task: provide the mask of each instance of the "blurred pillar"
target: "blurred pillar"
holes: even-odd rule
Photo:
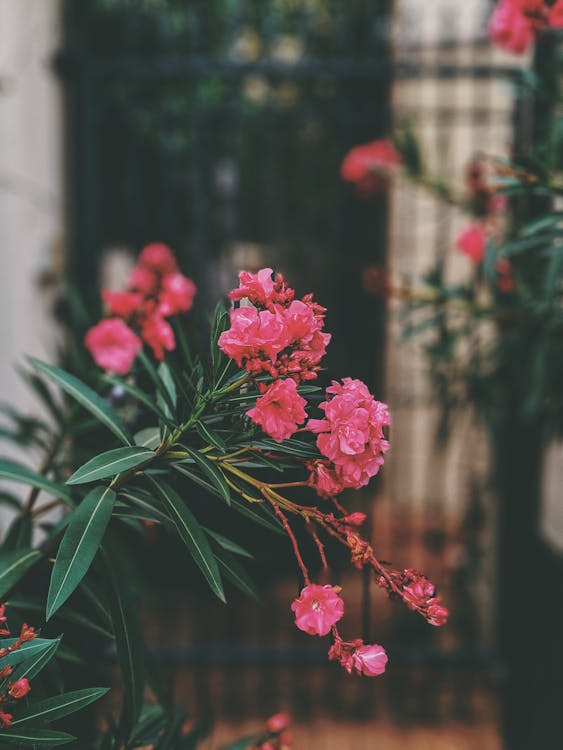
[[[62,122],[59,85],[50,68],[50,58],[59,44],[60,0],[0,0],[0,237],[0,340],[2,355],[0,363],[0,399],[9,401],[12,406],[26,408],[29,403],[29,392],[18,379],[14,366],[26,352],[45,358],[52,356],[56,328],[46,311],[62,259],[62,170]]]

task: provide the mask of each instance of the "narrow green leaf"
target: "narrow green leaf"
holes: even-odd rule
[[[139,388],[126,380],[110,374],[105,374],[105,380],[121,387],[134,398],[141,403],[156,415],[160,419],[172,425],[173,424],[163,410],[155,403],[154,399]]]
[[[44,639],[39,637],[31,641],[25,642],[19,649],[3,657],[2,658],[2,666],[8,665],[15,667],[24,662],[44,653],[55,642],[51,639]],[[13,645],[18,640],[15,638],[8,638],[1,641],[2,648],[7,648]]]
[[[231,495],[229,487],[225,478],[220,469],[203,454],[198,451],[187,446],[181,445],[193,460],[198,467],[206,474],[211,483],[229,506],[231,503]]]
[[[35,748],[42,747],[56,747],[67,743],[73,741],[76,737],[64,732],[39,728],[24,728],[20,729],[14,729],[0,730],[0,741],[7,744],[30,746]]]
[[[256,600],[260,598],[259,593],[254,583],[246,571],[234,557],[224,549],[214,551],[220,568],[224,576],[228,580],[237,588],[245,594]]]
[[[145,679],[144,648],[139,620],[138,607],[134,601],[128,579],[123,569],[114,545],[104,545],[102,558],[108,587],[108,598],[112,622],[116,640],[117,653],[123,680],[123,703],[120,730],[124,744],[128,740],[142,709]]]
[[[252,560],[254,556],[238,544],[219,533],[206,527],[202,526],[205,531],[211,538],[217,542],[220,547],[232,553]]]
[[[89,492],[74,512],[59,548],[52,573],[47,602],[47,620],[51,617],[69,597],[84,577],[99,548],[111,516],[116,497],[114,491],[105,487],[97,487]]]
[[[8,460],[0,460],[0,479],[5,479],[26,484],[45,491],[63,500],[68,504],[72,505],[72,499],[67,488],[46,478],[45,477],[29,468]]]
[[[92,389],[74,376],[58,368],[29,356],[29,360],[34,367],[73,398],[107,427],[124,443],[129,444],[133,443],[131,437],[119,418],[107,403]]]
[[[169,516],[164,513],[161,507],[154,498],[136,488],[118,494],[127,504],[127,509],[123,508],[119,505],[116,505],[114,515],[118,516],[123,514],[123,510],[129,510],[131,513],[125,513],[125,517],[134,517],[158,522],[170,527],[171,523]]]
[[[225,453],[227,450],[226,442],[216,433],[211,430],[201,421],[196,421],[195,426],[196,430],[202,439],[209,445],[211,445],[218,449],[221,453]]]
[[[13,520],[7,532],[2,545],[2,550],[14,550],[24,548],[29,550],[31,546],[32,525],[30,517],[26,515],[24,516],[18,515]]]
[[[40,557],[40,553],[36,550],[19,549],[14,551],[0,551],[0,597],[2,597],[14,586],[18,583],[21,578],[27,571]]]
[[[144,447],[152,450],[156,450],[161,442],[159,427],[147,427],[134,434],[135,445]]]
[[[233,498],[232,505],[236,510],[254,522],[273,532],[280,534],[284,534],[281,524],[277,517],[270,512],[263,503],[249,503],[246,501]]]
[[[71,477],[67,480],[67,484],[83,484],[114,476],[124,471],[139,467],[148,463],[156,456],[153,450],[140,446],[129,446],[121,448],[113,449],[100,454],[89,460],[73,473]]]
[[[215,594],[224,602],[226,602],[218,566],[208,541],[199,523],[172,487],[162,481],[149,476],[148,478],[174,524],[180,537],[185,544]]]
[[[10,681],[14,682],[19,679],[26,678],[30,680],[42,670],[52,659],[59,648],[61,637],[57,639],[51,640],[45,643],[42,648],[38,649],[30,656],[16,666],[13,672],[10,676]]]
[[[16,718],[12,720],[11,728],[25,722],[32,722],[49,723],[80,710],[99,699],[108,692],[109,688],[88,688],[65,693],[49,698],[27,706],[23,712],[18,712]]]

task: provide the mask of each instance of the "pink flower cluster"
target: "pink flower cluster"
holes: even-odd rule
[[[515,54],[523,54],[534,41],[537,34],[548,28],[563,28],[563,0],[556,0],[554,4],[549,4],[543,0],[500,0],[495,8],[489,22],[489,34],[493,42],[504,49]]]
[[[350,675],[353,671],[357,674],[371,677],[383,674],[385,671],[388,658],[384,648],[377,644],[369,645],[365,645],[362,639],[357,639],[347,642],[337,637],[329,652],[329,659],[338,661],[346,670]]]
[[[298,383],[315,379],[331,336],[323,331],[326,310],[315,302],[310,294],[299,300],[295,299],[295,291],[287,286],[281,274],[272,279],[272,270],[266,267],[255,274],[243,271],[239,274],[240,286],[228,295],[236,302],[245,299],[252,304],[233,309],[230,314],[230,328],[221,334],[218,343],[220,349],[253,376],[268,374],[275,382],[266,387],[262,382],[257,385],[263,394],[248,413],[250,418],[277,441],[289,438],[306,419],[305,406],[306,402],[297,391]]]
[[[332,629],[335,639],[328,653],[330,660],[337,660],[350,673],[354,672],[367,676],[376,676],[384,673],[387,660],[387,656],[384,649],[378,645],[365,645],[361,639],[348,642],[343,641],[338,634],[335,625],[342,617],[344,613],[344,602],[338,594],[341,589],[328,585],[322,586],[314,584],[308,584],[302,590],[298,598],[292,603],[291,608],[295,615],[295,623],[298,628],[311,635],[326,636]]]
[[[341,165],[340,174],[343,179],[354,184],[357,192],[365,197],[375,194],[386,186],[389,173],[391,169],[401,163],[401,156],[390,139],[379,139],[368,143],[355,146],[346,155]]]
[[[144,342],[151,348],[157,360],[163,360],[165,351],[172,351],[175,347],[175,338],[173,330],[166,318],[191,310],[196,292],[196,287],[192,280],[180,273],[179,267],[171,250],[164,244],[154,243],[145,247],[140,254],[139,259],[130,276],[128,289],[124,291],[102,290],[102,296],[109,316],[88,331],[85,338],[85,344],[97,364],[105,370],[122,375],[129,371]]]
[[[12,703],[25,697],[31,689],[30,683],[27,678],[20,678],[12,682],[8,682],[5,691],[0,693],[0,729],[9,727],[12,723],[13,715],[5,710]],[[24,643],[29,642],[37,637],[34,628],[24,623],[21,627],[19,637],[9,646],[0,648],[0,660],[20,649]],[[5,614],[5,604],[0,604],[0,636],[10,636],[10,631],[7,626],[7,618]],[[0,667],[0,683],[5,681],[13,674],[13,667],[9,664]]]
[[[398,593],[409,608],[422,614],[430,625],[440,626],[446,623],[449,613],[442,603],[440,597],[436,596],[435,586],[423,575],[413,569],[405,569],[401,571],[392,571],[385,577],[381,576],[378,580],[378,584],[384,588],[391,594]]]
[[[473,223],[465,228],[459,235],[456,242],[458,249],[470,259],[472,263],[476,265],[481,263],[484,259],[486,246],[488,239],[487,234],[481,224]]]
[[[310,465],[311,472],[309,482],[321,497],[333,497],[346,488],[359,488],[365,485],[376,475],[384,461],[383,455],[390,448],[382,430],[390,425],[390,416],[386,404],[376,401],[362,381],[345,377],[341,384],[335,381],[326,390],[328,398],[319,407],[324,413],[324,419],[310,419],[306,427],[317,435],[317,446],[328,462],[317,461]]]

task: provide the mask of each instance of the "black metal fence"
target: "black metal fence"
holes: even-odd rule
[[[382,304],[361,282],[365,266],[408,262],[408,247],[413,265],[423,241],[442,251],[452,243],[453,210],[432,204],[433,229],[429,234],[426,198],[395,190],[391,227],[388,193],[364,203],[339,179],[339,164],[350,146],[387,134],[394,118],[404,118],[427,132],[436,169],[446,173],[454,144],[444,139],[458,128],[471,128],[466,155],[483,146],[482,135],[500,118],[510,131],[511,110],[496,111],[495,88],[516,74],[487,56],[480,38],[459,43],[447,18],[447,44],[437,43],[430,57],[426,47],[394,46],[390,33],[391,1],[319,0],[315,2],[219,0],[197,2],[104,0],[67,2],[65,45],[57,62],[67,93],[69,169],[70,278],[91,300],[96,297],[100,265],[107,248],[124,246],[135,249],[154,239],[168,242],[182,258],[185,271],[195,278],[206,306],[232,286],[238,267],[278,267],[303,292],[312,289],[329,310],[328,328],[334,335],[329,362],[332,373],[363,378],[381,393],[384,377],[385,318]],[[448,505],[446,486],[426,487],[429,512],[418,512],[408,487],[414,492],[414,474],[400,482],[392,479],[376,514],[375,537],[387,554],[402,563],[445,570],[441,583],[452,588],[453,624],[446,637],[414,624],[409,614],[394,610],[382,624],[398,667],[383,687],[377,684],[360,692],[346,680],[331,676],[331,690],[325,685],[325,664],[307,670],[297,637],[279,635],[291,625],[285,608],[292,585],[279,582],[262,609],[240,605],[226,624],[211,604],[197,605],[207,615],[198,626],[174,594],[165,622],[146,624],[153,643],[185,645],[159,654],[171,663],[180,694],[197,696],[204,709],[210,702],[236,714],[267,712],[284,703],[307,717],[326,708],[372,716],[375,705],[403,718],[473,717],[487,715],[492,651],[478,648],[488,624],[477,621],[479,589],[467,581],[491,577],[492,560],[483,567],[482,548],[492,528],[483,526],[482,500],[467,491],[467,504]],[[356,592],[357,621],[371,609],[384,610],[379,601],[366,605],[360,589]],[[409,387],[387,382],[399,405]],[[405,437],[398,455],[417,449]],[[190,678],[177,663],[195,666]],[[424,97],[429,84],[435,94]]]

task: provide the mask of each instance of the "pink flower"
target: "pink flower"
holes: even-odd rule
[[[401,157],[391,140],[387,139],[378,139],[366,144],[357,145],[349,151],[342,162],[340,170],[341,177],[346,181],[354,183],[361,194],[368,195],[375,193],[386,184],[386,177],[390,169],[401,162]]]
[[[143,300],[143,295],[137,292],[117,291],[103,289],[101,293],[103,300],[106,305],[109,315],[125,318],[129,318],[140,310]]]
[[[9,689],[9,695],[15,699],[20,699],[24,697],[28,694],[31,688],[29,682],[27,678],[21,678],[12,684]]]
[[[434,626],[440,626],[446,623],[449,615],[448,609],[442,605],[439,597],[435,597],[428,602],[426,618],[429,623]]]
[[[326,461],[315,461],[307,465],[311,472],[307,482],[309,486],[313,487],[318,495],[323,498],[329,499],[338,495],[343,491],[344,487],[338,479],[334,470]]]
[[[276,381],[268,387],[264,395],[257,399],[255,407],[246,412],[253,422],[261,426],[264,432],[279,442],[289,438],[306,419],[307,415],[305,410],[306,400],[298,394],[296,381],[289,379]]]
[[[280,712],[270,717],[266,722],[266,727],[269,732],[275,733],[279,733],[286,729],[291,722],[291,718],[289,714],[285,712]]]
[[[221,350],[228,356],[236,361],[239,366],[248,365],[247,369],[258,371],[263,370],[276,372],[272,364],[276,359],[278,354],[287,346],[289,342],[285,325],[281,316],[277,311],[273,313],[268,310],[259,311],[254,307],[243,307],[230,311],[231,327],[219,337],[218,344]]]
[[[270,268],[265,268],[260,270],[255,274],[245,271],[239,272],[239,288],[231,291],[229,294],[230,299],[237,301],[246,298],[253,304],[259,307],[267,307],[272,300],[274,293],[274,281],[272,277],[274,271]]]
[[[429,600],[434,596],[435,590],[435,586],[427,579],[423,576],[420,576],[411,583],[403,588],[402,597],[405,602],[410,609],[415,610],[426,606]]]
[[[162,282],[162,290],[159,297],[159,305],[158,310],[160,315],[166,317],[180,313],[189,311],[193,305],[193,301],[197,291],[195,284],[191,279],[179,273],[174,273],[164,276]]]
[[[551,6],[548,12],[548,24],[553,28],[563,28],[563,0],[556,0],[555,4]]]
[[[325,412],[325,419],[309,419],[307,426],[312,432],[318,434],[317,446],[322,454],[332,461],[337,479],[343,487],[358,488],[367,484],[372,477],[376,475],[384,461],[383,455],[389,448],[389,444],[383,435],[383,428],[389,426],[390,420],[387,405],[375,400],[363,382],[349,378],[343,378],[342,385],[334,381],[326,390],[326,394],[332,394],[332,398],[322,403],[319,408]]]
[[[482,262],[484,258],[487,241],[487,236],[483,228],[477,224],[472,224],[461,232],[456,241],[457,246],[474,264],[478,264]]]
[[[344,606],[343,601],[333,586],[327,585],[322,586],[314,584],[309,584],[303,588],[298,598],[293,601],[291,609],[295,614],[295,622],[298,628],[312,635],[324,636],[329,633],[333,625],[341,619],[344,613]]]
[[[148,269],[162,276],[173,274],[178,272],[178,266],[174,254],[168,246],[162,243],[151,243],[142,250],[139,256],[139,265]]]
[[[374,643],[373,645],[362,645],[356,649],[352,657],[352,665],[354,670],[359,674],[370,677],[381,675],[385,672],[386,666],[388,659],[387,655],[383,647]]]
[[[161,361],[164,359],[164,350],[171,351],[175,349],[175,339],[173,330],[169,323],[158,315],[153,315],[144,322],[141,329],[141,335],[144,341],[152,348],[155,358]]]
[[[346,642],[337,637],[334,643],[328,653],[329,660],[338,661],[346,670],[350,675],[353,670],[358,674],[366,676],[377,676],[385,672],[386,665],[388,658],[386,653],[382,646],[375,644],[366,646],[361,638]]]
[[[147,296],[153,295],[157,293],[159,285],[159,277],[151,270],[149,268],[138,265],[133,268],[129,277],[129,287],[133,290]]]
[[[487,204],[487,213],[491,215],[496,215],[505,213],[507,209],[508,203],[508,199],[506,195],[501,193],[492,193],[488,199]]]
[[[506,258],[501,258],[497,260],[495,267],[497,275],[497,287],[500,292],[504,294],[508,294],[514,292],[516,288],[516,284],[513,275],[512,263]]]
[[[13,716],[13,715],[0,710],[0,728],[6,728],[10,726],[12,722]]]
[[[527,0],[500,0],[489,20],[488,30],[491,40],[500,47],[514,54],[523,54],[534,41],[534,22],[531,16],[525,13],[538,12],[544,1],[531,0],[530,7],[524,7]]]
[[[90,352],[96,364],[107,371],[123,375],[129,372],[135,358],[142,347],[141,339],[119,318],[108,318],[101,321],[87,332],[84,341],[86,347]]]
[[[360,512],[356,512],[346,516],[342,518],[342,522],[350,526],[358,527],[362,525],[365,521],[367,517],[365,513]]]

